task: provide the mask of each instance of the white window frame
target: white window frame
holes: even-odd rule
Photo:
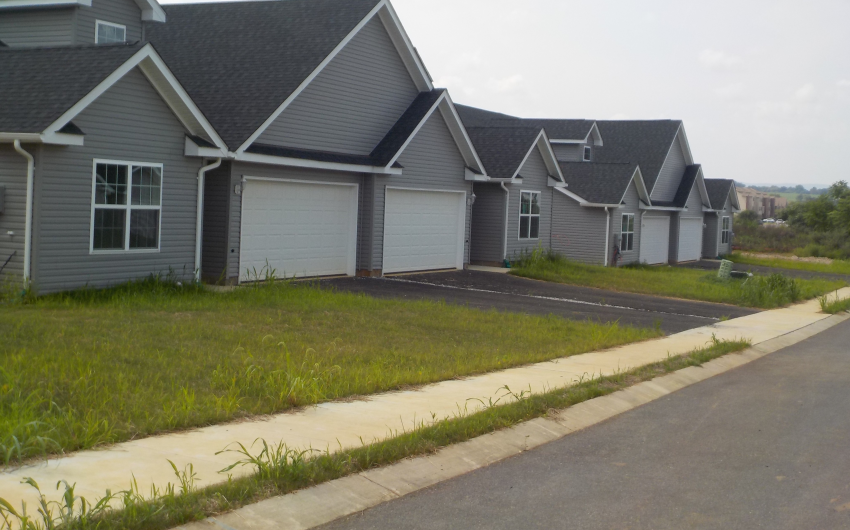
[[[721,219],[721,244],[725,245],[730,243],[731,238],[731,216],[723,216]],[[728,221],[728,226],[726,225]]]
[[[585,145],[583,151],[583,160],[584,162],[588,162],[592,161],[592,147],[589,145]]]
[[[123,29],[124,33],[124,40],[120,42],[127,43],[127,29],[125,25],[118,24],[106,21],[96,20],[95,27],[95,44],[100,44],[99,39],[99,26],[106,26]],[[109,44],[118,44],[119,42],[113,43],[106,43]]]
[[[132,162],[120,160],[93,159],[92,172],[91,206],[90,223],[90,246],[89,251],[90,255],[127,254],[148,254],[161,252],[163,213],[162,201],[165,176],[163,164],[140,162]],[[127,205],[96,205],[97,164],[123,165],[128,167],[127,196]],[[125,218],[124,249],[94,249],[95,221],[95,209],[111,209],[122,210],[126,212]],[[158,206],[150,206],[132,205],[132,167],[142,167],[159,168],[161,177],[160,184],[160,198]],[[130,230],[131,214],[133,210],[154,210],[159,211],[159,220],[157,230],[157,248],[134,249],[130,249]]]
[[[621,232],[620,251],[621,253],[630,252],[634,251],[635,218],[636,217],[634,213],[626,213],[622,214],[621,223]],[[631,249],[627,249],[623,247],[624,236],[630,235],[633,237],[631,238],[632,248]],[[631,223],[632,231],[623,231],[623,225],[625,218],[631,218]]]
[[[521,190],[519,196],[520,200],[518,209],[519,213],[518,218],[518,240],[527,241],[536,241],[540,239],[540,230],[541,228],[540,223],[541,213],[535,214],[530,213],[526,214],[522,214],[522,200],[523,194],[534,194],[538,195],[538,204],[542,213],[542,192],[530,190]],[[528,237],[523,237],[521,230],[521,220],[524,216],[529,218],[529,236],[531,232],[530,228],[531,226],[531,218],[536,217],[538,218],[538,235],[536,238]]]

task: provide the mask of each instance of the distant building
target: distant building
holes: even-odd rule
[[[787,199],[775,196],[768,193],[762,192],[749,188],[737,188],[738,199],[742,210],[747,210],[756,212],[761,219],[775,218],[778,211],[788,206]]]

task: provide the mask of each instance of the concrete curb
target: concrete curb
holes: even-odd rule
[[[632,386],[623,390],[578,404],[547,418],[540,418],[445,448],[433,455],[411,458],[386,467],[371,470],[241,508],[230,513],[181,526],[174,530],[305,530],[322,525],[512,457],[609,419],[691,385],[744,365],[770,354],[808,339],[849,319],[850,313],[832,316],[790,333],[761,343],[740,353],[726,355],[698,367],[691,367]]]

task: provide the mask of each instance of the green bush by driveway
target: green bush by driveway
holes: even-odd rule
[[[0,463],[45,453],[76,450],[162,432],[212,424],[340,398],[398,389],[585,352],[656,337],[660,331],[478,310],[427,301],[381,300],[304,285],[277,284],[218,293],[153,280],[110,290],[44,297],[25,304],[0,306]]]

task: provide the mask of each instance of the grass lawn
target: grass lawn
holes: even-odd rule
[[[750,256],[746,256],[740,253],[732,253],[727,259],[739,264],[772,267],[821,273],[842,274],[850,275],[850,261],[840,260],[834,260],[831,264],[807,262],[790,259],[774,258],[763,258]]]
[[[266,447],[259,442],[240,455],[234,453],[234,465],[248,465],[255,469],[254,475],[200,488],[193,480],[190,470],[176,470],[175,487],[169,490],[164,487],[152,499],[137,491],[112,492],[100,506],[97,499],[85,499],[96,508],[80,516],[80,499],[66,493],[63,504],[51,506],[49,510],[29,510],[30,522],[40,528],[55,528],[58,522],[66,530],[162,530],[230,511],[243,506],[412,457],[434,453],[438,449],[550,414],[554,410],[563,409],[687,367],[698,366],[719,357],[746,349],[748,342],[716,341],[689,354],[670,357],[664,361],[602,378],[597,378],[569,387],[531,396],[509,404],[493,406],[474,414],[419,427],[399,436],[359,448],[334,453],[304,454],[274,443]],[[24,518],[11,503],[4,503],[0,492],[0,529],[6,530],[2,523],[3,516],[16,527],[32,528],[22,524]],[[111,510],[107,501],[117,499],[123,508]]]
[[[76,450],[162,432],[212,424],[248,416],[273,413],[303,405],[418,385],[576,354],[656,337],[661,331],[543,317],[488,312],[435,302],[382,300],[303,285],[276,284],[217,293],[152,280],[105,291],[92,291],[40,298],[26,304],[0,305],[0,464],[44,453]]]
[[[511,274],[534,279],[620,291],[730,304],[765,309],[783,306],[800,300],[811,299],[845,286],[845,282],[822,280],[794,280],[773,277],[742,280],[718,280],[716,272],[684,268],[664,266],[657,267],[641,266],[613,268],[580,264],[566,260],[558,256],[538,253],[520,262],[511,270]]]

